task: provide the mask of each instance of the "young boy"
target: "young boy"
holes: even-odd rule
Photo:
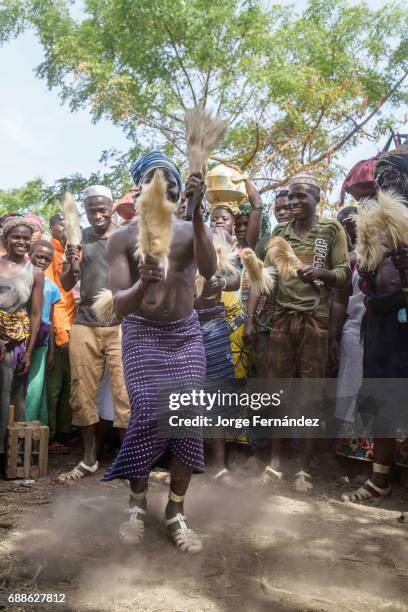
[[[25,402],[25,417],[26,421],[39,420],[44,424],[48,425],[48,417],[45,380],[46,368],[53,360],[54,346],[53,329],[51,324],[54,306],[61,298],[59,290],[55,283],[46,278],[44,278],[43,303],[40,329],[37,338],[35,348],[33,352],[31,365],[28,376],[28,387]],[[44,271],[50,264],[53,258],[54,248],[52,244],[45,240],[39,240],[32,244],[30,257],[33,265]]]
[[[76,311],[75,299],[73,290],[65,291],[61,283],[61,277],[63,270],[63,259],[66,241],[64,232],[65,228],[65,220],[63,215],[59,213],[51,217],[49,223],[52,238],[51,242],[54,248],[54,253],[51,265],[45,270],[45,276],[56,284],[60,292],[61,299],[55,306],[52,320],[54,336],[54,358],[46,378],[49,436],[50,442],[49,449],[51,453],[65,453],[68,449],[63,445],[73,438],[72,421],[72,411],[70,403],[71,374],[70,369],[69,352],[70,330],[74,322]]]

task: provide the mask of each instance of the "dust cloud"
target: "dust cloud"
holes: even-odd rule
[[[13,565],[2,588],[67,594],[67,609],[81,611],[164,610],[168,611],[248,609],[252,611],[275,610],[368,610],[408,610],[408,527],[397,523],[395,510],[341,503],[326,495],[324,488],[308,498],[295,495],[287,482],[263,491],[256,484],[252,473],[242,473],[242,489],[234,490],[218,487],[208,476],[194,476],[186,501],[186,513],[189,525],[203,536],[204,552],[194,557],[182,554],[173,547],[162,524],[168,488],[156,483],[150,485],[145,541],[139,548],[126,546],[118,539],[118,528],[125,519],[129,491],[123,483],[103,483],[93,477],[72,487],[59,487],[56,501],[26,513],[22,524],[7,544],[7,554]]]

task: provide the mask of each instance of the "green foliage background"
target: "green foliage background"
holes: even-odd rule
[[[77,3],[63,0],[3,0],[0,10],[0,43],[5,43],[28,28],[33,29],[44,50],[44,60],[37,69],[37,76],[59,91],[61,99],[73,110],[88,108],[94,122],[106,117],[123,130],[130,142],[129,152],[103,152],[106,169],[103,175],[65,177],[52,186],[44,186],[36,179],[21,189],[0,193],[0,212],[15,206],[33,205],[38,211],[54,205],[66,187],[78,194],[89,181],[107,182],[118,197],[129,185],[129,161],[142,152],[155,147],[163,148],[185,167],[183,121],[184,111],[198,103],[219,113],[228,125],[227,134],[213,161],[226,160],[241,166],[257,179],[257,187],[264,193],[285,184],[292,172],[311,168],[320,172],[322,183],[329,191],[339,172],[338,157],[367,137],[377,140],[392,127],[399,127],[408,98],[408,11],[405,3],[390,2],[374,12],[363,1],[352,6],[345,0],[311,0],[303,12],[296,11],[295,7],[257,0],[89,0]]]

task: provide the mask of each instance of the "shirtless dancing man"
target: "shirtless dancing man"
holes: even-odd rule
[[[197,199],[192,222],[174,218],[172,243],[170,250],[168,271],[165,280],[162,268],[152,260],[143,262],[134,257],[138,229],[137,221],[112,235],[108,249],[108,258],[111,270],[111,286],[116,312],[124,316],[122,327],[123,338],[122,342],[125,380],[131,406],[131,420],[120,452],[103,480],[118,478],[130,480],[130,498],[129,519],[121,526],[120,537],[127,543],[138,544],[143,540],[149,472],[167,450],[171,452],[171,482],[164,523],[175,545],[182,550],[191,553],[201,552],[202,544],[197,534],[186,526],[183,503],[193,470],[200,472],[204,470],[202,437],[196,435],[189,438],[164,439],[158,435],[158,386],[167,383],[188,382],[197,387],[203,386],[205,375],[205,358],[202,336],[197,315],[193,309],[196,268],[208,281],[216,272],[216,256],[209,230],[205,225],[201,214],[200,205],[204,191],[201,177],[190,176],[186,186],[186,197],[203,190]],[[179,170],[172,161],[160,152],[154,152],[135,163],[131,171],[135,183],[140,186],[151,181],[157,168],[162,171],[167,183],[167,198],[176,206],[181,194],[181,178]],[[144,297],[150,282],[158,282],[156,304],[150,305]]]

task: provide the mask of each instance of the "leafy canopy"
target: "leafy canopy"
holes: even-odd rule
[[[366,136],[376,139],[393,125],[398,125],[398,109],[407,103],[408,45],[408,13],[405,3],[389,2],[377,11],[371,10],[363,2],[350,6],[346,0],[310,0],[302,15],[290,7],[259,0],[137,0],[86,0],[79,5],[65,0],[6,0],[0,14],[0,43],[28,27],[33,27],[45,52],[44,62],[37,68],[38,77],[45,79],[50,88],[57,87],[72,111],[88,107],[95,122],[104,116],[121,127],[131,142],[130,150],[116,161],[112,177],[119,183],[128,181],[127,166],[129,158],[152,147],[161,147],[184,162],[183,113],[197,103],[216,111],[227,123],[228,131],[216,158],[231,161],[244,167],[257,179],[261,192],[283,185],[295,170],[318,167],[328,187],[338,171],[335,158]]]

